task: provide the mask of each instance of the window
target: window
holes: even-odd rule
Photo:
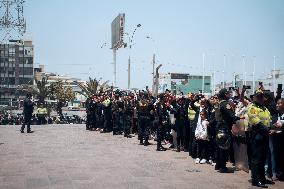
[[[24,78],[20,77],[19,80],[19,84],[33,84],[33,78]]]

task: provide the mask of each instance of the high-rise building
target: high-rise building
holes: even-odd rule
[[[0,44],[0,104],[7,105],[15,105],[18,101],[19,95],[16,91],[16,86],[23,84],[33,85],[34,77],[34,48],[32,42],[33,41],[10,40],[10,42],[5,44]]]

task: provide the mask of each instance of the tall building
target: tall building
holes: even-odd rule
[[[18,100],[20,94],[17,94],[16,87],[21,84],[27,84],[32,85],[34,80],[34,49],[32,41],[9,40],[11,42],[4,44],[0,44],[0,104],[13,106],[13,105],[17,104]]]

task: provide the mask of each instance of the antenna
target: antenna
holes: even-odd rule
[[[26,20],[24,19],[24,15],[23,4],[26,2],[23,0],[0,0],[0,39],[2,43],[16,38],[21,39],[26,31]]]

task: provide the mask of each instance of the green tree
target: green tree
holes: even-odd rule
[[[62,108],[66,103],[75,99],[75,95],[73,91],[71,86],[67,83],[62,81],[61,79],[50,85],[50,89],[52,98],[58,100],[56,108],[58,114],[61,115],[62,115]]]

